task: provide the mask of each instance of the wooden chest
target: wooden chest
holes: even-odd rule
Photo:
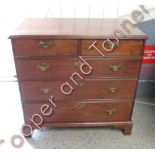
[[[37,128],[46,127],[83,127],[106,126],[110,126],[122,129],[124,134],[128,135],[131,134],[132,127],[132,123],[131,119],[135,98],[137,83],[138,81],[146,35],[139,30],[128,20],[108,19],[28,19],[9,37],[11,38],[19,86],[25,122],[22,128],[25,133],[24,136],[30,136],[30,131]]]

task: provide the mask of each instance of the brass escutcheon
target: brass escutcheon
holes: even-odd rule
[[[110,65],[110,69],[114,72],[118,72],[120,70],[121,66],[122,65]]]
[[[109,115],[111,115],[115,113],[116,111],[116,109],[114,108],[110,109],[105,109],[105,112]]]
[[[76,103],[75,106],[78,110],[79,108],[79,110],[84,108],[85,106],[85,104],[80,103]]]
[[[53,45],[53,41],[39,41],[39,46],[46,49],[52,47]]]
[[[112,93],[116,93],[118,91],[117,88],[113,87],[109,87],[109,91]]]
[[[41,88],[41,92],[44,92],[42,93],[47,94],[51,92],[53,90],[50,88]]]
[[[110,50],[111,49],[113,45],[111,44],[113,43],[107,42],[107,46]],[[112,44],[114,44],[114,47],[118,47],[120,45],[118,44],[120,43],[116,42]]]
[[[78,61],[77,61],[73,64],[77,67],[81,67],[80,66],[82,63],[80,60]]]
[[[84,85],[84,81],[79,81],[78,83],[78,87],[82,87]]]
[[[38,69],[43,72],[48,70],[50,67],[50,65],[45,63],[41,63],[43,64],[39,64],[37,65],[37,69]]]

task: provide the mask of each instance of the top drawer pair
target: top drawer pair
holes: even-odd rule
[[[101,56],[101,54],[95,50],[95,48],[88,49],[95,40],[81,40],[81,42],[79,45],[78,40],[54,40],[56,39],[49,40],[44,39],[42,40],[38,39],[34,40],[28,39],[19,40],[17,39],[13,41],[14,45],[15,56],[31,57],[32,56],[79,56],[77,55],[86,56]],[[104,55],[109,56],[141,56],[143,45],[143,40],[120,40],[119,44],[110,52],[105,51],[102,46],[103,40],[96,40],[96,44],[95,45]],[[111,45],[106,44],[107,48]],[[80,46],[82,47],[77,47]]]

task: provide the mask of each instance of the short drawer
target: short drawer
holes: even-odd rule
[[[77,55],[77,41],[75,40],[38,40],[33,40],[29,39],[25,40],[21,40],[15,39],[13,43],[14,43],[14,50],[15,56],[62,56],[60,55],[72,56]]]
[[[82,63],[81,59],[76,58],[78,59],[73,59],[53,60],[16,60],[17,70],[19,78],[23,80],[42,79],[64,78],[68,78],[73,74],[71,73],[77,72],[82,75],[81,71],[80,70],[80,63]],[[93,68],[91,75],[85,76],[85,78],[113,78],[138,78],[139,69],[140,65],[140,59],[127,59],[103,58],[97,58],[93,59],[89,58],[85,58],[85,59]]]
[[[105,51],[107,50],[103,49],[102,44],[104,40],[86,40],[82,40],[81,50],[81,54],[85,56],[102,56],[94,47],[90,48],[89,47],[96,41],[96,43],[94,44],[96,48],[100,51],[106,56],[120,56],[118,57],[127,56],[141,56],[143,51],[143,40],[120,40],[119,44],[114,48],[113,49],[112,51]],[[106,44],[103,46],[107,48],[105,49],[110,49],[110,45]],[[115,42],[117,41],[113,41],[111,42]]]
[[[69,103],[71,102],[64,103],[62,102],[57,104],[58,107],[55,110],[50,103],[32,103],[23,104],[23,109],[24,113],[25,121],[28,125],[30,122],[30,120],[34,114],[39,114],[43,119],[43,123],[46,123],[59,122],[57,123],[64,122],[104,122],[129,121],[130,119],[130,115],[132,106],[131,102],[127,101],[125,102],[106,102],[98,103],[94,102],[90,103],[84,102],[80,103]],[[54,109],[53,110],[52,114],[48,116],[43,115],[43,113],[41,113],[41,107],[45,104],[47,104],[49,107],[46,112],[50,112],[50,108]],[[37,123],[37,118],[39,119],[38,122],[40,122],[40,118],[36,117],[35,120]]]
[[[62,93],[61,89],[61,85],[65,83],[67,81],[57,81],[59,80],[51,81],[21,81],[20,84],[22,99],[25,101],[47,101],[52,94],[56,100],[77,99],[133,99],[133,98],[135,94],[135,90],[137,82],[136,80],[122,80],[124,79],[118,80],[98,80],[86,79],[88,80],[79,81],[78,83],[79,85],[77,86],[70,81],[67,82],[73,87],[73,91],[68,95]],[[68,93],[71,89],[67,86],[63,86],[63,91]]]

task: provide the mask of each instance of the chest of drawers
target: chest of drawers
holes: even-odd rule
[[[134,105],[137,83],[139,76],[142,54],[143,56],[143,48],[145,43],[146,35],[136,28],[131,26],[131,22],[128,26],[130,29],[130,33],[122,29],[123,36],[117,30],[117,39],[112,35],[115,29],[120,27],[122,20],[114,19],[28,19],[9,37],[11,38],[19,86],[25,122],[25,126],[22,127],[28,132],[28,128],[32,127],[32,129],[44,127],[83,127],[106,126],[121,128],[126,136],[127,135],[131,134],[132,126],[132,122],[131,118]],[[112,43],[106,41],[108,38]],[[111,51],[106,51],[113,48]]]

